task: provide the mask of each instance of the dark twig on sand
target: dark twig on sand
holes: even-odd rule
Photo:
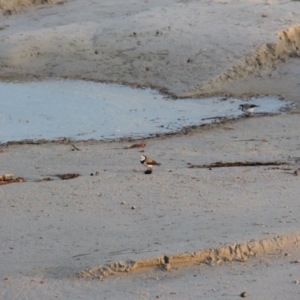
[[[211,168],[230,167],[234,167],[245,166],[250,167],[257,166],[261,166],[280,165],[285,165],[289,163],[277,161],[265,162],[249,162],[245,161],[247,162],[217,162],[207,165],[191,165],[187,168]]]
[[[69,173],[65,174],[58,174],[53,176],[56,176],[62,179],[63,180],[72,179],[77,177],[81,175],[77,173]]]
[[[200,120],[204,120],[217,119],[227,119],[227,117],[223,116],[216,116],[212,117],[203,118]]]
[[[73,147],[72,151],[77,150],[77,151],[81,151],[81,149],[77,148],[73,143],[72,146]]]

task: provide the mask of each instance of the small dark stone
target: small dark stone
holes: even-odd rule
[[[93,176],[95,174],[91,173],[90,176]]]
[[[246,292],[242,292],[240,295],[240,297],[244,298],[247,297],[247,293]]]

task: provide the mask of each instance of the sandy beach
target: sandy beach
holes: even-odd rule
[[[8,144],[0,148],[0,173],[24,178],[25,182],[0,184],[0,224],[1,234],[0,257],[0,299],[238,299],[242,293],[250,299],[299,299],[300,291],[299,247],[300,237],[299,225],[300,159],[299,107],[300,95],[299,29],[300,3],[296,1],[188,1],[165,0],[161,1],[84,1],[74,0],[23,9],[17,13],[0,17],[0,79],[5,80],[34,80],[48,78],[73,78],[151,87],[175,97],[199,97],[225,94],[243,98],[252,95],[279,95],[296,103],[295,109],[289,113],[271,116],[257,116],[194,128],[178,134],[145,139],[146,147],[127,149],[131,144],[142,142],[129,140],[110,142],[93,141],[61,142],[38,144]],[[199,166],[218,162],[271,162],[271,165],[210,168]],[[149,176],[144,174],[145,168],[139,161],[141,155],[148,155],[160,163]],[[76,178],[63,180],[57,175],[78,174]]]

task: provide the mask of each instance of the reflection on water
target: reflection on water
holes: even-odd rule
[[[1,99],[0,114],[0,143],[30,139],[45,139],[50,140],[64,138],[83,140],[94,138],[99,140],[120,138],[129,136],[135,138],[177,131],[188,126],[214,122],[221,119],[216,117],[234,118],[244,114],[238,109],[240,104],[246,101],[230,98],[185,99],[179,100],[169,99],[155,90],[147,89],[137,89],[126,86],[83,81],[63,80],[51,80],[51,81],[19,83],[8,83],[0,82]],[[253,98],[249,103],[260,105],[255,112],[260,113],[277,113],[289,107],[292,103],[272,97]]]

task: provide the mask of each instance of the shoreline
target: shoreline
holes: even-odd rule
[[[10,146],[20,145],[46,145],[44,144],[57,145],[61,144],[68,145],[82,143],[89,145],[102,144],[119,143],[128,142],[126,143],[134,142],[154,140],[161,139],[166,139],[174,137],[181,137],[186,135],[199,134],[203,131],[210,130],[217,128],[221,128],[230,124],[233,124],[237,122],[242,121],[249,117],[243,115],[239,117],[231,118],[222,117],[222,120],[216,122],[197,125],[191,125],[185,126],[180,130],[176,130],[171,132],[165,133],[154,133],[146,136],[140,137],[125,136],[120,138],[110,139],[97,139],[93,138],[87,139],[75,139],[63,137],[56,139],[28,139],[13,141],[9,141],[0,143],[0,148],[6,148]],[[296,109],[291,108],[289,111],[281,113],[257,113],[249,118],[255,118],[274,117],[278,116],[282,114],[291,115],[296,114],[300,114],[300,112]]]

